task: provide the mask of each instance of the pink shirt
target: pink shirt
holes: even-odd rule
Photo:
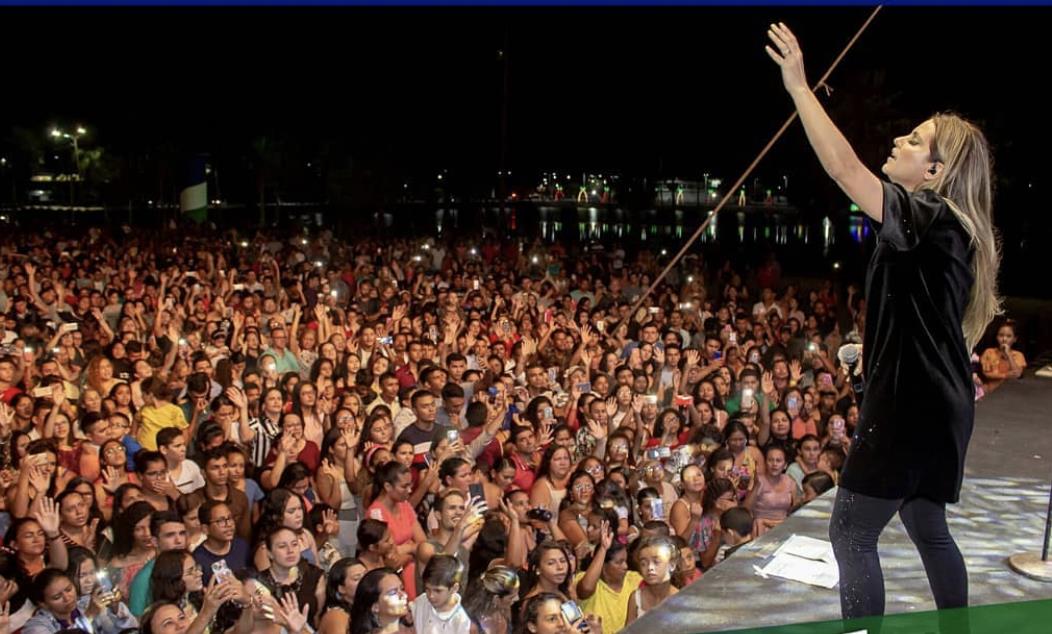
[[[416,515],[412,506],[407,502],[399,502],[397,506],[399,516],[392,515],[379,499],[372,503],[367,512],[367,517],[385,522],[395,544],[399,546],[413,541],[414,527],[417,523]],[[402,569],[401,577],[407,594],[411,602],[417,595],[415,580],[415,559],[411,559]]]

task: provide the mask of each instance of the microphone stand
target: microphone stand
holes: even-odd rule
[[[1018,553],[1008,558],[1009,567],[1015,572],[1039,581],[1052,581],[1052,563],[1049,559],[1050,536],[1052,536],[1052,486],[1050,492],[1049,504],[1046,518],[1043,544],[1041,553],[1032,552]]]

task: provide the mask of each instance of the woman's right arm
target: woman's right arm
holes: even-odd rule
[[[825,170],[848,196],[869,216],[877,222],[882,222],[883,188],[880,179],[864,165],[846,139],[829,117],[817,97],[808,86],[800,47],[794,35],[784,24],[771,24],[768,35],[773,45],[765,47],[768,54],[781,68],[783,83],[793,100],[809,141]]]
[[[587,541],[587,535],[580,525],[573,511],[569,509],[565,509],[558,514],[559,520],[558,525],[568,541],[575,547],[581,543]]]
[[[17,518],[23,518],[27,516],[30,504],[30,473],[35,468],[25,463],[29,461],[23,460],[23,465],[19,472],[19,478],[15,486],[8,488],[7,506],[12,517]]]
[[[283,443],[280,443],[277,449],[275,461],[270,469],[264,472],[260,480],[262,487],[267,491],[277,488],[278,484],[287,464],[287,455]]]
[[[613,534],[608,523],[604,520],[601,525],[601,536],[591,563],[583,576],[576,586],[577,600],[582,601],[592,596],[595,592],[601,576],[602,568],[606,560],[607,553],[613,542]]]

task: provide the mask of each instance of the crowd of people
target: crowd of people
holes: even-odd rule
[[[715,266],[695,254],[684,258],[634,313],[633,306],[667,262],[649,250],[628,253],[617,245],[567,251],[563,245],[494,240],[336,240],[330,235],[139,235],[95,228],[77,239],[47,232],[0,237],[0,431],[3,552],[0,558],[0,632],[160,632],[483,633],[617,632],[836,483],[859,416],[854,368],[837,358],[841,344],[862,339],[866,303],[857,286],[803,288],[784,282],[773,258],[747,275],[728,262]],[[997,345],[976,358],[976,385],[989,391],[1026,368],[1010,322],[997,327]]]

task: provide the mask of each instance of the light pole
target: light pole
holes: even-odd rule
[[[50,132],[51,136],[56,139],[69,139],[72,143],[76,180],[80,181],[79,150],[78,139],[88,133],[83,126],[77,125],[73,133],[69,133],[54,127]],[[74,205],[74,185],[72,177],[70,183],[70,205]]]
[[[10,169],[7,157],[0,157],[0,174],[8,175]],[[17,198],[15,191],[15,179],[12,172],[10,177],[12,188],[12,192],[11,201],[13,205],[16,202]]]

